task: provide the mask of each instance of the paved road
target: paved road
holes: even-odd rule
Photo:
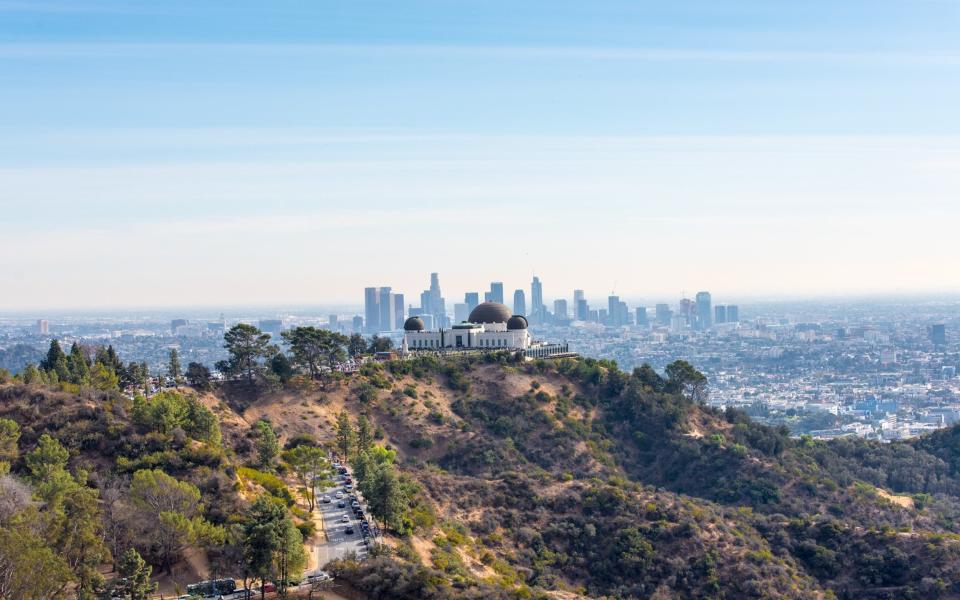
[[[324,541],[324,536],[318,536],[317,552],[318,562],[321,568],[329,561],[355,553],[359,559],[367,555],[367,549],[362,540],[359,524],[350,507],[350,500],[344,488],[344,476],[338,476],[335,481],[335,485],[319,493],[317,500],[321,500],[324,495],[329,495],[332,499],[331,503],[318,502],[318,509],[322,515],[327,541]],[[345,508],[338,508],[338,499],[334,496],[338,490],[344,492]],[[346,534],[345,529],[350,525],[354,530],[352,534]],[[348,516],[349,522],[342,522],[342,516]],[[367,510],[361,498],[361,505]]]

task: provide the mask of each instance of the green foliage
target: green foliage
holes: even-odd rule
[[[47,545],[43,539],[24,524],[19,524],[12,527],[0,527],[0,598],[23,600],[44,600],[65,598],[67,585],[72,581],[71,571],[64,558]]]
[[[271,424],[268,421],[261,419],[254,424],[253,429],[257,454],[257,464],[261,469],[270,470],[274,469],[274,463],[280,452],[280,444]]]
[[[241,323],[234,326],[224,334],[224,347],[231,357],[221,365],[224,371],[232,375],[243,376],[249,386],[253,386],[258,376],[262,375],[264,367],[261,361],[275,354],[270,342],[270,335],[262,332],[257,328],[248,324]]]
[[[356,445],[356,435],[350,421],[348,412],[344,410],[339,413],[337,419],[335,427],[336,431],[336,445],[343,459],[349,461]]]
[[[262,487],[270,494],[276,498],[283,501],[286,505],[294,505],[294,499],[286,485],[282,480],[272,473],[267,473],[246,467],[239,467],[236,472],[242,477],[248,479],[256,483]]]
[[[315,507],[317,486],[328,480],[331,473],[331,469],[325,453],[321,448],[307,445],[299,445],[283,453],[284,460],[290,465],[305,493],[309,508],[312,513]]]
[[[244,562],[249,573],[263,581],[273,581],[282,593],[289,581],[298,579],[306,563],[306,555],[303,548],[302,535],[287,514],[285,508],[265,496],[260,496],[253,504],[247,514],[243,527],[242,541]]]
[[[346,360],[346,346],[349,341],[347,337],[342,334],[324,329],[320,329],[310,326],[300,326],[282,333],[282,337],[289,346],[293,357],[293,363],[298,367],[306,370],[313,379],[319,378],[322,373],[321,367],[332,369],[336,364]]]
[[[56,439],[45,433],[40,438],[36,447],[26,455],[25,461],[34,481],[39,482],[49,481],[54,478],[57,473],[64,471],[69,457],[69,451]]]
[[[156,590],[158,586],[150,581],[152,569],[135,549],[129,548],[121,556],[117,566],[118,578],[112,589],[112,595],[131,600],[147,600]]]
[[[170,390],[160,392],[148,399],[141,396],[135,397],[132,416],[134,423],[145,429],[159,432],[163,434],[169,434],[178,427],[193,438],[218,446],[222,440],[218,421],[214,414],[193,395],[181,393],[177,391]]]
[[[0,476],[4,475],[9,469],[11,463],[17,459],[18,455],[18,441],[21,434],[19,425],[15,421],[5,418],[0,418]]]

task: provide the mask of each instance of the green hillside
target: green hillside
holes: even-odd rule
[[[789,438],[786,431],[756,425],[740,412],[711,410],[698,402],[707,383],[689,364],[674,363],[663,377],[645,367],[626,374],[607,362],[582,359],[522,363],[505,353],[444,360],[431,357],[371,364],[351,376],[235,382],[210,392],[182,389],[133,400],[110,386],[19,380],[0,385],[0,456],[11,472],[0,480],[0,561],[16,555],[15,566],[0,574],[0,597],[97,597],[106,592],[132,549],[162,586],[192,564],[201,576],[238,576],[250,530],[264,514],[264,502],[278,506],[278,528],[291,527],[290,544],[315,536],[291,448],[305,446],[348,455],[363,485],[392,485],[381,510],[389,544],[365,562],[343,561],[329,566],[340,582],[377,598],[545,597],[690,598],[960,598],[960,429],[948,429],[914,441],[886,445],[858,440],[815,441]],[[49,589],[27,591],[16,570],[48,568]],[[291,553],[290,571],[303,570],[302,559],[290,545],[275,551]],[[86,524],[82,535],[63,531],[78,519]],[[270,555],[263,576],[274,577],[276,555]]]

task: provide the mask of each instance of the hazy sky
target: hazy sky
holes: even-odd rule
[[[672,297],[709,288],[716,297],[960,291],[960,0],[521,1],[339,2],[0,0],[0,308],[19,308],[360,302],[365,285],[390,285],[412,298],[427,285],[429,271],[439,271],[448,299],[503,279],[509,295],[539,273],[549,299],[585,287],[591,296]]]

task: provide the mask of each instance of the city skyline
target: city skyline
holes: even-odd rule
[[[774,298],[960,292],[950,275],[960,260],[954,228],[959,219],[960,159],[958,4],[949,2],[814,2],[772,5],[758,0],[665,3],[604,0],[588,6],[495,2],[469,8],[455,4],[237,3],[233,11],[205,2],[84,1],[68,2],[0,2],[0,73],[7,91],[0,99],[0,208],[0,310],[15,309],[352,302],[354,290],[381,278],[413,291],[424,268],[445,273],[450,289],[470,289],[472,281],[526,282],[534,272],[560,290],[578,286],[626,297],[657,298],[705,287],[725,296]],[[464,239],[466,222],[496,231],[488,238]],[[429,246],[415,236],[429,230]]]

